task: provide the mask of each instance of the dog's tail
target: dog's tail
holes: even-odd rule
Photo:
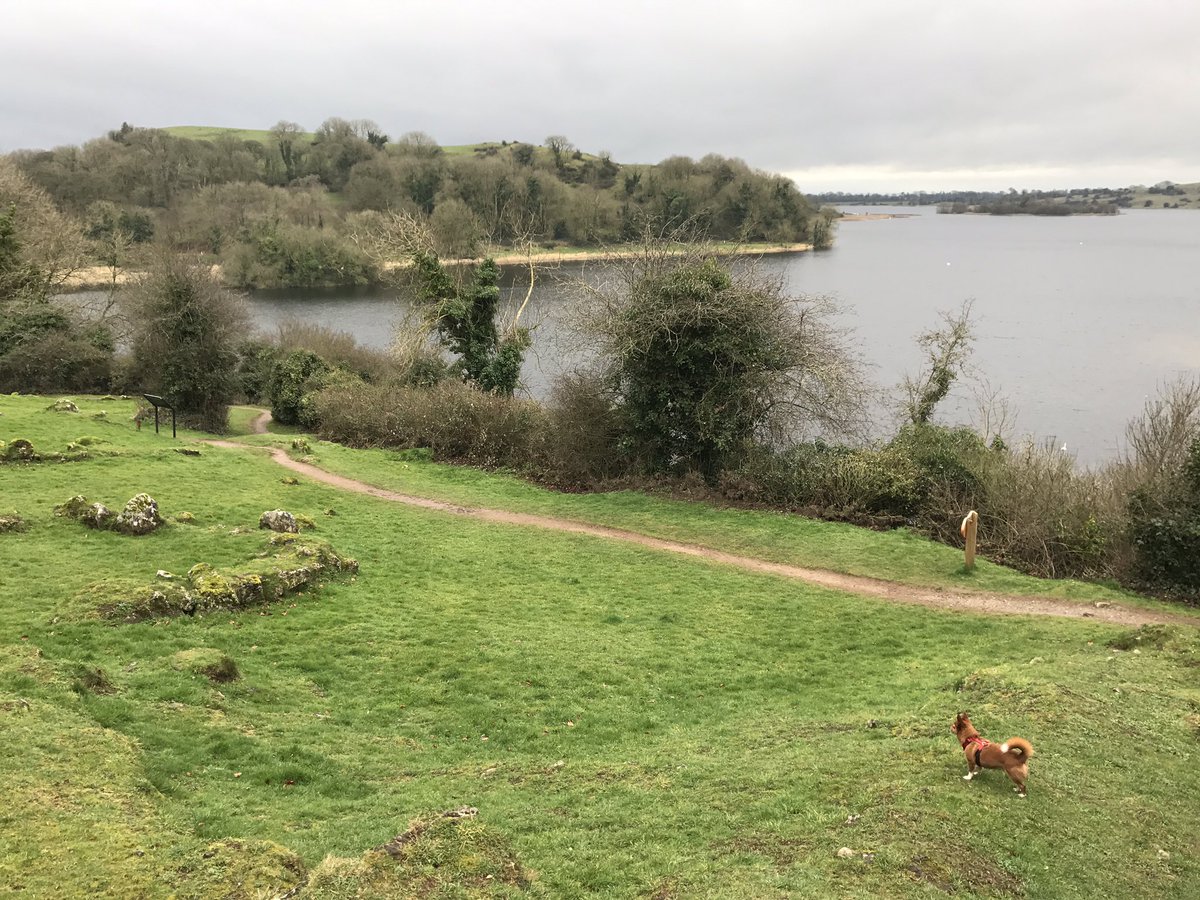
[[[1002,744],[1000,748],[1002,753],[1011,754],[1024,761],[1032,757],[1033,753],[1033,748],[1029,741],[1023,738],[1017,737],[1010,737],[1007,741]]]

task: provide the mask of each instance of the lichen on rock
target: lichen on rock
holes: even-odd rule
[[[54,507],[53,513],[57,517],[63,517],[75,520],[80,520],[90,507],[90,503],[84,495],[75,495],[65,502]]]
[[[145,493],[139,493],[129,500],[114,521],[114,528],[119,532],[131,535],[143,535],[151,533],[163,524],[163,520],[159,515],[157,503],[154,498]]]
[[[114,515],[110,509],[100,502],[94,502],[78,518],[83,524],[96,529],[106,529],[112,527],[114,519]]]
[[[79,407],[70,399],[66,398],[62,398],[55,401],[51,406],[47,407],[48,411],[79,413]]]
[[[31,442],[25,439],[17,438],[8,443],[3,450],[3,459],[8,462],[14,462],[33,461],[39,458]]]
[[[6,533],[23,532],[28,530],[28,525],[22,517],[15,513],[4,513],[0,515],[0,533]]]
[[[289,512],[279,509],[264,511],[260,516],[259,528],[286,533],[298,533],[299,529],[295,517]]]
[[[316,542],[297,543],[292,535],[272,535],[271,545],[263,555],[236,569],[218,569],[206,563],[198,563],[189,569],[185,577],[167,581],[160,579],[150,584],[122,581],[99,582],[85,589],[81,598],[94,614],[104,618],[131,622],[182,615],[200,615],[219,610],[234,610],[277,601],[330,577],[358,572],[358,563],[354,559],[340,556],[328,545]],[[274,538],[291,538],[287,543],[276,544]]]

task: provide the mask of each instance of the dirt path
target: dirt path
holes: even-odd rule
[[[459,515],[483,522],[539,528],[626,542],[656,550],[704,559],[750,571],[796,579],[827,588],[894,602],[993,615],[1031,615],[1082,618],[1132,626],[1154,623],[1198,625],[1194,618],[1113,604],[1098,604],[1041,597],[958,591],[923,587],[779,563],[729,553],[697,545],[661,539],[626,530],[551,517],[495,509],[466,507],[446,502],[399,493],[341,476],[291,458],[282,448],[266,448],[276,463],[316,481],[344,490],[407,505]],[[271,414],[266,411],[251,423],[255,433],[264,433]],[[213,440],[204,442],[214,446],[241,450],[254,449],[234,442]]]
[[[267,425],[272,420],[272,416],[270,410],[263,410],[250,424],[251,433],[256,434],[264,434],[268,433]]]

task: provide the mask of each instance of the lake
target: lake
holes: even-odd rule
[[[1100,462],[1117,454],[1125,426],[1163,382],[1184,373],[1200,375],[1200,214],[1193,211],[1123,211],[1119,216],[1003,217],[937,214],[933,207],[905,208],[872,207],[869,211],[905,214],[905,218],[840,222],[833,250],[763,257],[761,265],[782,277],[794,293],[834,296],[882,395],[920,365],[916,334],[939,325],[939,311],[957,310],[966,299],[974,301],[974,373],[1008,402],[1015,415],[1013,433],[1063,445],[1083,463]],[[402,305],[380,288],[258,292],[250,298],[258,323],[267,328],[289,316],[352,332],[365,345],[387,347]],[[564,264],[552,277],[540,278],[525,320],[539,325],[523,375],[529,393],[543,397],[555,375],[578,362],[577,353],[562,339],[569,306],[562,281],[588,273],[581,264]],[[940,418],[956,424],[976,420],[978,387],[963,385],[945,402]]]

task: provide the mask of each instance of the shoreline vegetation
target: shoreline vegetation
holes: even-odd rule
[[[539,248],[527,254],[514,252],[510,249],[498,248],[494,255],[440,260],[442,266],[453,267],[477,265],[483,258],[490,258],[498,267],[532,265],[550,267],[563,263],[598,261],[617,261],[636,257],[641,250],[633,247],[626,249],[617,247],[547,249]],[[125,286],[138,280],[144,273],[130,270],[117,270],[104,266],[85,266],[66,276],[61,285],[63,294],[109,289],[115,286]],[[710,245],[715,256],[752,257],[807,252],[814,250],[812,243],[749,243],[717,242]],[[412,263],[404,260],[386,260],[380,266],[381,274],[412,267]],[[225,287],[239,287],[225,280],[222,264],[215,263],[210,266],[213,278]],[[843,217],[850,221],[871,219],[904,218],[903,214],[873,214],[862,216]],[[343,285],[334,283],[319,285],[325,287],[353,286],[354,281]],[[682,256],[691,251],[682,245],[675,253]]]

